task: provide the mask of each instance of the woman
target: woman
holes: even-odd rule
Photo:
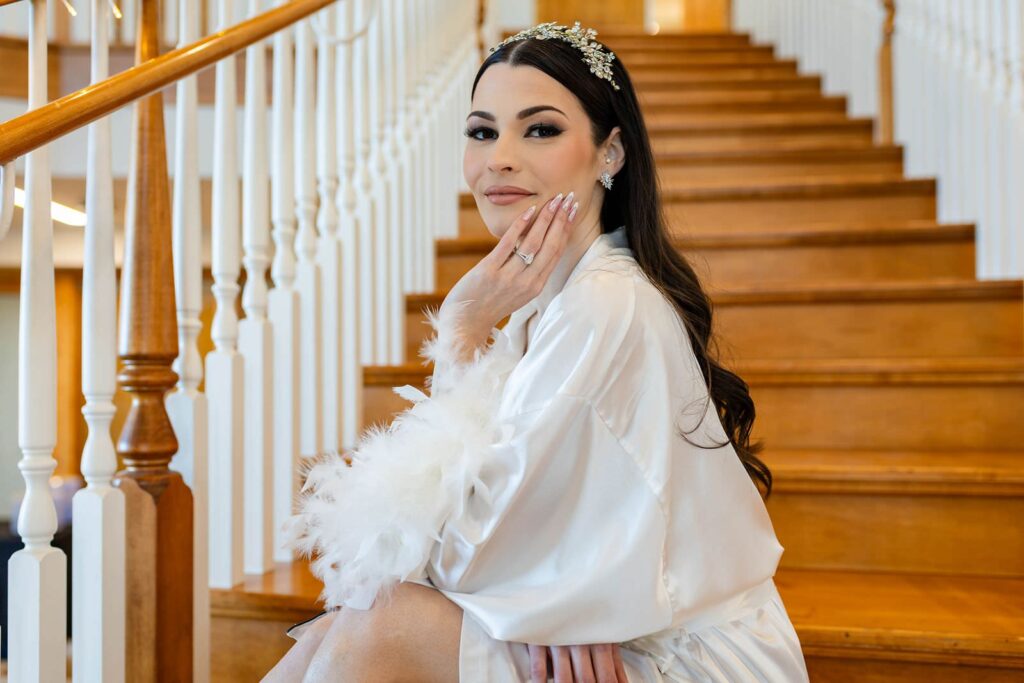
[[[293,531],[299,549],[317,556],[312,569],[325,583],[326,613],[291,630],[297,642],[267,680],[422,681],[629,681],[799,682],[808,680],[799,642],[772,580],[781,552],[757,488],[771,489],[771,477],[748,441],[755,411],[745,383],[710,358],[711,306],[691,268],[672,246],[662,219],[652,153],[630,77],[619,61],[577,24],[572,29],[545,23],[514,36],[495,48],[476,74],[463,171],[497,247],[456,284],[431,322],[437,334],[421,352],[435,363],[429,397],[408,386],[395,390],[415,403],[388,428],[369,431],[349,466],[337,457],[312,466]]]

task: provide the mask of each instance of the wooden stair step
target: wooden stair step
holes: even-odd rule
[[[790,90],[752,87],[748,89],[666,90],[642,91],[638,92],[638,99],[642,107],[653,106],[666,107],[696,105],[723,106],[753,106],[765,104],[798,104],[819,102],[827,98],[818,89]]]
[[[965,452],[951,451],[894,452],[875,450],[768,450],[762,456],[773,472],[775,485],[767,503],[775,530],[786,550],[782,565],[789,567],[829,569],[873,569],[983,575],[1024,576],[1024,527],[1014,521],[1024,518],[1024,451]]]
[[[656,163],[659,177],[664,184],[677,185],[723,183],[740,178],[749,181],[767,182],[804,177],[850,177],[901,178],[903,173],[903,150],[897,146],[871,146],[849,147],[838,146],[797,149],[765,150],[758,149],[696,150],[657,154]]]
[[[741,73],[733,75],[727,72],[717,73],[706,74],[639,74],[632,78],[635,88],[645,93],[684,90],[723,91],[768,90],[813,92],[820,95],[822,88],[821,77],[816,75],[801,75],[795,74],[771,76],[752,76]]]
[[[659,135],[676,134],[684,130],[713,130],[730,127],[734,127],[790,125],[802,123],[829,123],[848,120],[844,111],[790,111],[780,112],[751,110],[738,112],[723,112],[719,111],[655,113],[645,117],[649,133]]]
[[[703,48],[734,48],[751,46],[751,40],[748,33],[694,33],[669,35],[665,34],[653,35],[634,33],[611,33],[605,30],[600,30],[597,40],[613,51],[643,50],[653,52],[670,52],[681,50]]]
[[[741,63],[746,64],[773,63],[776,59],[773,47],[769,45],[745,45],[743,46],[720,46],[679,48],[675,50],[661,50],[629,49],[616,51],[616,57],[630,69],[651,65]]]
[[[708,290],[715,309],[715,334],[721,349],[728,359],[808,358],[915,357],[995,356],[1018,357],[1024,352],[1024,284],[1020,281],[941,280],[921,282],[824,283],[756,284],[724,291]],[[426,322],[425,308],[440,308],[447,292],[407,296],[406,303],[406,343],[408,356],[413,358],[431,331]]]
[[[1019,682],[1024,665],[1024,579],[909,573],[799,569],[782,567],[774,578],[798,635],[813,681],[868,681],[886,683],[925,680],[936,683],[961,683],[966,680],[999,683]],[[321,585],[310,573],[306,561],[298,560],[292,563],[278,563],[268,575],[248,577],[232,590],[213,590],[211,597],[213,666],[213,681],[260,680],[294,643],[283,632],[289,625],[318,614]]]
[[[705,185],[690,187],[664,187],[661,194],[668,228],[674,234],[691,234],[738,229],[776,229],[781,226],[840,224],[844,227],[876,225],[915,220],[935,221],[935,181],[931,179],[896,180],[884,178],[821,178],[815,180],[795,181],[788,179],[775,183],[760,182]],[[464,236],[489,234],[475,206],[461,205],[459,231]]]
[[[646,119],[658,114],[669,113],[687,114],[702,113],[776,113],[817,111],[822,112],[846,112],[847,102],[845,97],[833,96],[806,97],[783,99],[765,99],[746,101],[723,95],[720,99],[706,98],[695,101],[685,101],[680,102],[662,101],[667,98],[657,98],[653,101],[640,101]]]
[[[725,365],[750,385],[757,412],[753,438],[762,438],[769,447],[790,449],[837,448],[904,450],[1000,450],[1024,440],[1024,421],[1020,420],[1020,407],[1024,402],[1024,358],[947,358],[765,359],[736,361]],[[414,360],[399,366],[372,366],[364,368],[365,425],[389,421],[394,414],[410,405],[392,392],[392,387],[408,384],[420,387],[432,369]]]
[[[780,569],[775,580],[800,639],[812,680],[836,683],[843,681],[869,681],[873,683],[903,683],[907,681],[1008,683],[1021,680],[1024,656],[1024,580],[900,573]]]
[[[699,126],[654,126],[650,131],[652,149],[656,156],[667,153],[702,151],[708,152],[744,150],[759,150],[766,151],[844,146],[849,147],[870,147],[873,143],[873,122],[868,119],[850,119],[833,115],[825,120],[796,120],[784,125],[751,121],[731,125],[708,122]]]
[[[739,62],[728,60],[721,61],[706,61],[693,63],[681,62],[660,63],[650,62],[634,65],[626,64],[632,79],[638,83],[661,78],[675,79],[680,78],[689,79],[750,78],[779,78],[798,74],[796,60],[775,60],[761,63]]]
[[[843,230],[802,227],[789,230],[750,232],[739,231],[686,235],[675,238],[676,247],[682,251],[707,287],[721,287],[746,284],[766,286],[807,280],[819,282],[862,282],[880,279],[892,281],[917,281],[941,278],[972,279],[975,270],[974,231],[973,225],[943,225],[925,223]],[[478,237],[462,237],[438,242],[436,290],[447,291],[498,243],[490,234]]]

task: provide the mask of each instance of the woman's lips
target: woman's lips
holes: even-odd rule
[[[507,205],[535,195],[522,193],[492,193],[485,196],[494,204],[501,205]]]

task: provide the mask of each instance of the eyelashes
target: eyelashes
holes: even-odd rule
[[[555,126],[548,124],[533,124],[526,132],[528,137],[532,132],[537,131],[543,134],[534,137],[548,138],[557,136],[562,133],[561,129]],[[463,134],[468,138],[480,141],[492,138],[483,138],[477,136],[481,133],[490,134],[496,133],[492,128],[486,127],[474,127],[465,129]]]

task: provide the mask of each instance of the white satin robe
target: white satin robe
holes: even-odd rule
[[[327,606],[369,607],[378,591],[403,580],[434,586],[464,610],[460,660],[460,681],[510,683],[529,680],[528,643],[550,645],[620,643],[629,681],[776,682],[797,683],[808,680],[800,645],[772,579],[782,552],[759,494],[726,438],[684,330],[673,307],[639,270],[622,228],[597,238],[577,263],[559,263],[540,296],[513,314],[490,348],[467,365],[454,362],[448,320],[431,317],[438,335],[423,351],[436,364],[429,398],[407,387],[396,390],[417,403],[390,431],[375,433],[356,450],[367,455],[346,470],[335,463],[313,468],[296,530],[300,550],[321,554],[313,569],[324,581]],[[700,448],[685,441],[680,430],[698,444],[727,443],[719,448]]]

